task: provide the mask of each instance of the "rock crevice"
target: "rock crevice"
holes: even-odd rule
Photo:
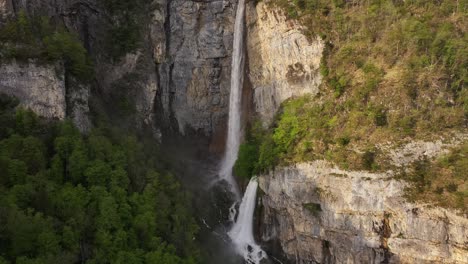
[[[310,39],[303,34],[302,26],[296,21],[287,19],[285,14],[279,9],[270,7],[262,2],[256,4],[252,1],[248,5],[247,22],[247,50],[249,58],[249,78],[253,88],[253,98],[255,110],[265,125],[269,125],[282,102],[290,98],[307,94],[316,95],[323,77],[318,73],[324,45],[323,41],[319,38]]]
[[[264,209],[263,230],[273,230],[269,232],[264,232],[262,236],[265,241],[276,239],[280,240],[283,250],[290,259],[295,259],[297,263],[468,263],[468,219],[450,210],[409,202],[404,199],[405,183],[395,179],[384,173],[355,172],[340,170],[324,160],[278,169],[260,178],[260,187],[265,193],[262,199]],[[303,204],[314,203],[322,205],[319,212],[313,213]]]

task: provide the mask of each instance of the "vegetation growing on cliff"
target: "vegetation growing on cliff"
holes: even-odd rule
[[[315,97],[308,96],[290,100],[284,103],[272,127],[264,131],[250,151],[257,154],[254,163],[255,173],[270,169],[279,164],[286,164],[321,159],[332,161],[344,169],[381,171],[392,168],[382,144],[395,146],[415,139],[430,140],[449,137],[456,133],[466,133],[468,110],[468,91],[466,87],[468,64],[467,27],[467,1],[387,1],[373,0],[369,1],[281,0],[270,0],[268,4],[282,8],[290,18],[300,20],[305,27],[305,32],[312,37],[320,35],[326,44],[320,70],[324,78],[320,93]],[[458,189],[467,180],[465,174],[463,181],[454,181]],[[241,150],[239,161],[247,160]],[[444,205],[456,203],[452,198]],[[461,195],[466,198],[466,192],[461,191]],[[460,166],[457,162],[449,166]]]
[[[19,60],[36,59],[48,61],[55,61],[60,60],[64,62],[66,68],[74,75],[82,80],[90,80],[93,76],[93,71],[92,64],[87,55],[87,52],[76,35],[67,31],[62,27],[52,25],[47,17],[36,17],[30,18],[23,12],[19,12],[16,18],[9,21],[2,26],[0,24],[0,60],[19,59]]]
[[[181,263],[196,263],[199,255],[194,238],[198,229],[189,209],[188,197],[172,174],[159,168],[153,153],[134,136],[117,133],[112,129],[105,127],[93,130],[88,136],[84,136],[69,122],[47,123],[35,116],[32,112],[15,108],[17,101],[1,96],[0,101],[0,198],[0,263]]]
[[[117,59],[127,53],[135,51],[138,47],[141,40],[141,25],[143,24],[144,14],[148,9],[151,1],[145,0],[135,0],[131,1],[125,0],[102,0],[106,11],[108,11],[111,17],[111,27],[107,39],[107,49],[113,58]]]
[[[407,189],[407,197],[411,200],[416,200],[433,203],[440,206],[458,208],[468,214],[468,183],[467,179],[468,165],[468,142],[465,143],[451,149],[449,153],[434,160],[423,159],[413,163],[408,170],[400,175],[401,178],[408,180],[412,183],[411,187]]]

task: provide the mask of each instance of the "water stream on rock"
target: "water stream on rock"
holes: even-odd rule
[[[231,189],[235,195],[238,201],[240,197],[240,192],[232,172],[235,162],[237,158],[240,145],[242,128],[241,130],[241,104],[244,74],[244,39],[245,17],[245,0],[239,0],[236,15],[234,33],[232,61],[231,85],[229,111],[228,130],[226,149],[220,172],[221,177],[229,183]],[[245,261],[254,264],[259,264],[261,260],[266,258],[266,254],[254,240],[253,231],[253,219],[255,208],[258,183],[256,177],[250,181],[240,204],[237,219],[234,221],[236,213],[235,208],[236,202],[231,208],[231,219],[235,222],[228,234],[235,246],[236,251],[243,256]]]
[[[255,209],[256,199],[256,195],[258,183],[256,178],[252,178],[248,185],[239,208],[239,214],[234,225],[228,234],[235,244],[237,252],[241,254],[248,263],[258,264],[262,259],[266,258],[266,254],[254,240],[253,231],[253,217]]]
[[[244,44],[245,4],[244,0],[239,0],[236,14],[233,45],[231,77],[231,84],[229,108],[228,129],[225,155],[221,165],[220,176],[228,182],[237,198],[238,200],[240,197],[240,193],[232,173],[232,170],[238,155],[241,137],[241,104],[244,73]]]

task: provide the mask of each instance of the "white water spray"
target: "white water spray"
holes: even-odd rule
[[[244,48],[245,6],[244,0],[239,0],[236,14],[233,45],[232,61],[230,101],[229,106],[228,129],[226,149],[220,172],[221,177],[229,183],[237,199],[241,196],[236,183],[232,174],[232,170],[238,155],[241,137],[241,104],[244,73]]]
[[[256,178],[252,178],[248,185],[239,208],[239,214],[233,227],[228,233],[235,245],[238,253],[241,254],[248,263],[259,264],[261,260],[267,257],[266,253],[256,243],[253,236],[253,218],[256,202],[256,195],[258,183]]]

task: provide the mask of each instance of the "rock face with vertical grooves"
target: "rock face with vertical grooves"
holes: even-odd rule
[[[138,121],[157,127],[169,127],[183,134],[188,130],[207,137],[222,138],[224,134],[224,124],[227,119],[233,30],[237,0],[188,1],[182,0],[154,0],[148,13],[143,14],[145,22],[142,26],[142,38],[139,49],[112,62],[105,58],[107,45],[105,32],[110,28],[109,16],[101,3],[95,0],[35,1],[22,1],[0,0],[0,17],[7,16],[23,10],[29,15],[45,15],[64,24],[68,30],[76,32],[95,61],[97,89],[104,98],[111,98],[117,85],[136,79],[127,95],[135,100]]]
[[[254,90],[254,106],[257,113],[266,124],[270,122],[282,102],[289,98],[306,94],[318,94],[318,88],[322,80],[319,70],[324,44],[319,37],[310,39],[303,34],[301,25],[293,20],[287,20],[283,12],[278,9],[268,7],[266,3],[261,2],[254,6],[255,1],[251,1],[248,8],[247,19],[248,34],[247,39],[247,45],[249,60],[249,77]]]
[[[62,65],[37,65],[32,62],[28,63],[24,63],[10,62],[12,63],[0,65],[0,92],[17,97],[20,101],[22,106],[30,109],[39,115],[49,118],[65,119],[66,114],[66,106],[65,77]]]
[[[283,251],[295,263],[468,263],[468,219],[455,213],[454,211],[422,204],[410,203],[403,198],[405,183],[391,178],[389,174],[382,174],[341,170],[324,161],[316,161],[311,163],[303,164],[278,169],[260,178],[260,187],[265,193],[262,199],[264,210],[262,236],[263,241],[279,240]]]
[[[89,86],[81,83],[70,76],[67,76],[63,65],[59,64],[38,64],[34,61],[22,62],[11,61],[9,64],[0,64],[0,93],[6,94],[18,98],[22,107],[29,109],[41,116],[51,119],[57,119],[61,120],[68,116],[73,121],[80,131],[84,132],[88,131],[91,126],[89,118],[89,112],[88,101],[90,90]]]
[[[162,116],[166,119],[184,135],[188,130],[197,131],[201,134],[208,136],[225,132],[222,128],[227,120],[227,111],[229,96],[230,69],[236,1],[232,0],[197,1],[173,0],[168,3],[166,27],[167,40],[166,45],[156,49],[157,58],[163,58],[161,50],[166,49],[166,56],[159,66],[161,81],[161,90],[159,94],[160,109]]]

